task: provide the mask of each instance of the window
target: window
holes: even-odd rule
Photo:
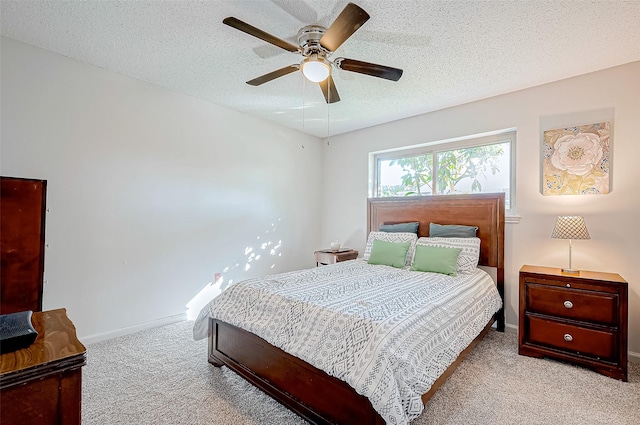
[[[488,135],[430,144],[423,146],[383,152],[373,153],[373,182],[372,195],[376,197],[463,194],[505,192],[505,209],[511,213],[515,213],[514,180],[514,161],[515,131],[505,133]]]

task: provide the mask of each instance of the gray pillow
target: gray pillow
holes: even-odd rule
[[[379,226],[379,231],[396,233],[400,232],[404,232],[417,234],[418,230],[419,222],[406,222],[408,223],[388,224],[383,224]]]
[[[476,237],[478,227],[474,226],[460,225],[441,225],[433,223],[430,223],[429,237]]]

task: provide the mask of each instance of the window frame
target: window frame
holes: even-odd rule
[[[432,154],[433,188],[432,195],[437,194],[437,185],[436,178],[438,170],[437,157],[439,152],[444,152],[453,150],[485,146],[508,142],[510,154],[509,162],[510,166],[509,175],[509,191],[507,195],[509,200],[509,209],[504,210],[507,215],[516,215],[516,184],[515,180],[516,170],[516,145],[517,133],[515,129],[510,129],[489,133],[427,143],[426,144],[403,147],[370,153],[370,169],[371,183],[369,189],[369,196],[379,197],[379,178],[381,161],[390,160],[428,154]]]

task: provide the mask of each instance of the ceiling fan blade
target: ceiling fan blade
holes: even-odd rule
[[[398,81],[401,77],[403,73],[402,69],[395,68],[351,59],[342,58],[338,58],[333,62],[338,68],[347,71],[355,72],[381,78],[394,81]]]
[[[332,52],[337,49],[357,30],[370,18],[367,12],[353,3],[349,3],[327,30],[320,40],[321,46]]]
[[[333,79],[330,74],[329,77],[323,81],[319,82],[320,87],[328,104],[334,103],[340,101],[340,97],[339,96]]]
[[[223,20],[223,23],[248,34],[261,39],[269,43],[291,52],[296,52],[299,50],[298,46],[292,44],[255,27],[234,17],[228,17]]]
[[[246,82],[248,84],[254,86],[258,86],[265,83],[288,74],[297,71],[300,65],[296,64],[295,65],[291,65],[277,70],[261,76]]]

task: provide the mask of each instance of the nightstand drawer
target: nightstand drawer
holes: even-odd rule
[[[613,361],[616,357],[618,353],[614,352],[615,344],[617,335],[611,331],[605,331],[587,328],[558,322],[533,316],[526,316],[528,335],[528,342],[575,353],[599,359]]]
[[[618,305],[618,294],[601,292],[550,286],[526,282],[527,311],[577,320],[582,320],[595,323],[615,325],[617,321]]]
[[[358,251],[351,249],[345,248],[337,251],[327,250],[314,251],[314,253],[317,265],[327,265],[350,260],[358,258]]]

